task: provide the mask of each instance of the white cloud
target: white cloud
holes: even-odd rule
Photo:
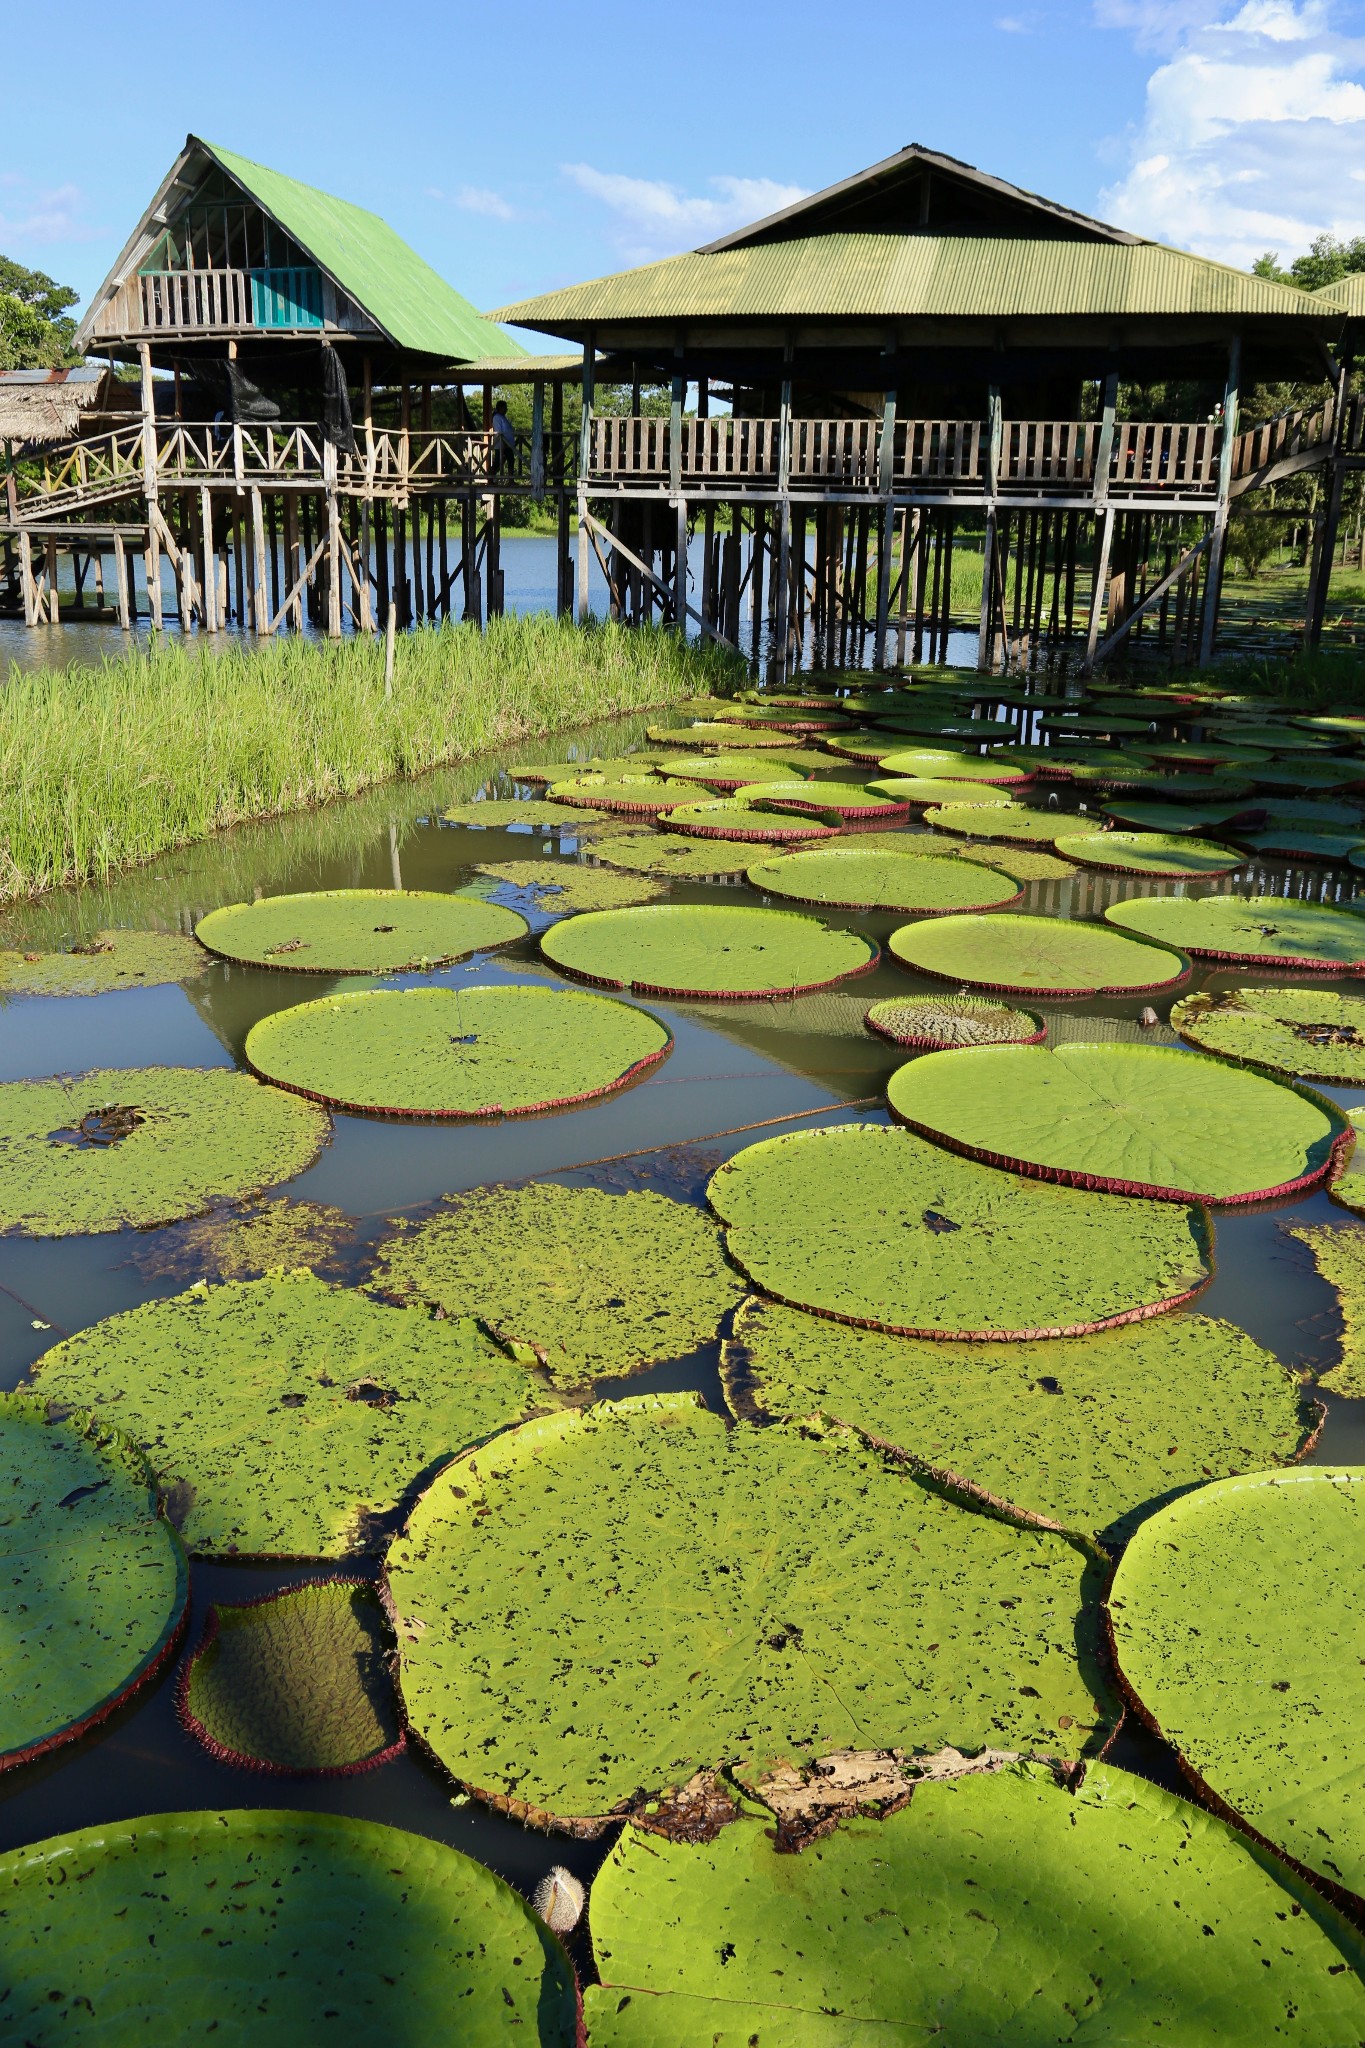
[[[690,195],[681,188],[664,182],[599,171],[588,164],[564,164],[561,171],[584,193],[605,205],[616,218],[615,241],[627,261],[641,263],[683,251],[793,204],[807,195],[804,188],[771,180],[718,175],[707,179],[711,195]]]
[[[502,222],[514,221],[521,217],[517,209],[497,191],[465,184],[450,193],[435,187],[426,188],[427,196],[441,201],[463,211]]]
[[[1002,33],[1027,36],[1035,33],[1040,26],[1043,18],[1040,13],[1034,11],[996,17],[994,24],[995,28]]]
[[[1143,119],[1129,139],[1126,175],[1101,195],[1100,209],[1119,225],[1244,267],[1267,248],[1289,259],[1325,230],[1344,237],[1365,232],[1365,204],[1359,191],[1359,167],[1365,152],[1365,42],[1337,32],[1329,0],[1245,0],[1239,8],[1192,0],[1098,0],[1101,24],[1125,29],[1164,56],[1148,80]]]
[[[87,242],[103,231],[85,218],[86,195],[74,183],[52,188],[36,188],[24,175],[12,172],[0,174],[0,242],[8,253],[53,244]]]

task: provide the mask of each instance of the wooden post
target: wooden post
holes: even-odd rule
[[[1341,363],[1337,379],[1332,437],[1332,456],[1329,468],[1329,483],[1316,576],[1310,582],[1305,641],[1310,648],[1320,644],[1328,601],[1343,494],[1344,469],[1341,457],[1343,426],[1347,404],[1347,384],[1351,363],[1349,357]]]
[[[545,392],[545,379],[533,379],[531,437],[529,475],[530,492],[533,502],[542,503],[545,492],[544,404]]]
[[[265,529],[262,499],[259,487],[252,485],[250,492],[250,516],[254,571],[254,624],[258,635],[268,635],[273,629],[266,563]]]
[[[582,410],[577,498],[578,518],[577,547],[577,607],[579,624],[586,625],[590,617],[589,557],[590,545],[587,517],[588,502],[587,485],[591,462],[591,426],[595,379],[595,337],[590,329],[584,344],[582,379]]]
[[[119,627],[125,632],[131,629],[128,570],[123,535],[116,530],[113,537],[118,618]]]
[[[688,510],[686,498],[680,496],[676,501],[676,533],[674,550],[673,607],[673,623],[680,634],[685,638],[687,619],[688,557]]]
[[[1205,580],[1205,592],[1200,645],[1200,661],[1205,664],[1211,660],[1215,649],[1218,611],[1220,605],[1239,395],[1242,344],[1240,334],[1234,334],[1229,343],[1227,380],[1223,405],[1222,436],[1220,444],[1217,494]]]
[[[158,630],[163,626],[160,580],[160,548],[153,515],[159,496],[153,383],[150,344],[142,341],[138,345],[142,418],[143,488],[147,522],[146,573],[150,614],[153,627]]]
[[[1083,675],[1092,674],[1105,598],[1114,528],[1114,512],[1111,504],[1105,503],[1101,513],[1100,538],[1090,602],[1086,652],[1081,671]]]
[[[882,500],[877,542],[877,622],[872,644],[872,665],[874,669],[886,668],[886,626],[891,607],[891,553],[896,531],[896,511],[893,499],[896,483],[896,385],[889,380],[887,388],[882,394],[882,432],[877,451],[877,486]],[[883,351],[888,373],[893,373],[896,351],[894,334]]]
[[[1104,379],[1102,395],[1101,425],[1097,445],[1092,486],[1093,497],[1097,507],[1108,501],[1116,412],[1118,378],[1116,370],[1111,370]]]
[[[21,586],[26,627],[36,628],[40,622],[33,571],[31,539],[28,530],[21,528],[19,533]]]

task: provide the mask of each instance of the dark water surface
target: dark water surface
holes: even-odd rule
[[[533,1175],[614,1188],[649,1187],[698,1203],[713,1166],[766,1131],[740,1128],[795,1117],[794,1127],[886,1115],[878,1100],[904,1053],[862,1029],[862,1011],[876,999],[937,988],[885,959],[872,975],[796,1002],[701,1005],[646,1002],[676,1033],[673,1055],[648,1079],[611,1099],[564,1113],[483,1126],[401,1124],[339,1114],[331,1144],[286,1190],[358,1218],[362,1241],[382,1235],[386,1218],[480,1183]],[[481,1859],[528,1892],[555,1861],[588,1876],[605,1848],[533,1833],[457,1798],[439,1770],[409,1753],[360,1778],[307,1781],[260,1776],[216,1762],[178,1726],[170,1672],[91,1736],[0,1778],[0,1848],[93,1823],[173,1809],[277,1806],[351,1813],[442,1839]],[[278,824],[242,829],[105,886],[48,899],[5,920],[4,942],[52,946],[119,923],[191,930],[196,917],[221,903],[300,889],[394,885],[445,891],[470,886],[475,860],[586,857],[574,836],[454,828],[438,821],[443,806],[479,792],[513,793],[497,763],[477,763]],[[259,1017],[334,989],[372,986],[215,963],[193,983],[77,999],[20,998],[0,1006],[0,1080],[117,1065],[240,1063],[245,1033]],[[1336,1361],[1340,1325],[1332,1293],[1282,1224],[1310,1220],[1353,1227],[1346,1213],[1318,1194],[1217,1218],[1217,1275],[1197,1307],[1239,1325],[1291,1366],[1322,1370]],[[0,1384],[10,1388],[57,1337],[189,1283],[144,1275],[130,1255],[159,1233],[123,1233],[59,1240],[0,1239]],[[1173,1044],[1168,1028],[1141,1029],[1142,998],[1044,1006],[1051,1040],[1099,1036]],[[1214,888],[1342,901],[1354,890],[1347,870],[1254,862]],[[1082,875],[1029,888],[1020,909],[1065,917],[1095,914],[1116,898],[1172,886]],[[308,1576],[308,1568],[194,1564],[191,1645],[211,1601],[246,1597]],[[694,1387],[721,1409],[716,1344],[600,1390],[604,1394]],[[449,984],[545,982],[534,939],[541,915],[527,941],[426,978]],[[1314,1457],[1321,1462],[1365,1462],[1365,1404],[1329,1396],[1329,1417]],[[619,752],[643,738],[639,718],[519,750],[509,759],[561,759],[569,748]],[[1116,1760],[1180,1789],[1171,1756],[1137,1730],[1123,1736]],[[683,901],[761,902],[745,884],[676,885]],[[1187,988],[1276,983],[1282,975],[1197,969]],[[829,920],[885,940],[903,916],[833,912]],[[1365,1097],[1365,1089],[1325,1090],[1345,1106]]]

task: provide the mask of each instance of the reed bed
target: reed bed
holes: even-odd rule
[[[336,643],[289,639],[258,648],[213,649],[163,641],[87,669],[12,674],[0,695],[0,900],[11,901],[62,884],[104,876],[243,821],[277,816],[563,728],[732,685],[739,671],[724,657],[667,632],[601,625],[583,629],[546,615],[492,620],[485,634],[464,626],[419,629],[399,642],[392,697],[385,696],[383,643],[355,638]]]

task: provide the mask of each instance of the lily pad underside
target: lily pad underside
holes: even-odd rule
[[[1250,988],[1191,994],[1172,1006],[1170,1025],[1183,1037],[1213,1053],[1305,1079],[1345,1085],[1365,1082],[1365,1000],[1330,990]]]
[[[182,1722],[219,1761],[262,1772],[293,1775],[348,1776],[380,1766],[401,1752],[405,1745],[388,1668],[388,1636],[379,1602],[369,1582],[332,1578],[288,1587],[248,1602],[213,1605],[209,1610],[202,1639],[180,1675],[176,1705]]]
[[[984,1044],[1040,1044],[1047,1036],[1045,1024],[1036,1014],[983,998],[926,996],[894,999],[871,1005],[864,1020],[871,1031],[895,1043],[923,1051],[938,1051]]]
[[[760,1774],[776,1759],[810,1760],[835,1748],[904,1742],[917,1747],[1004,1745],[1078,1755],[1102,1718],[1082,1597],[1091,1573],[1068,1541],[953,1505],[853,1433],[814,1425],[729,1428],[690,1394],[640,1397],[537,1421],[438,1476],[388,1555],[387,1584],[400,1644],[399,1680],[408,1722],[460,1783],[525,1815],[592,1821],[686,1782],[698,1768],[729,1764]]]
[[[1125,1685],[1145,1718],[1175,1747],[1188,1771],[1272,1845],[1357,1898],[1365,1892],[1365,1794],[1358,1735],[1365,1704],[1365,1470],[1319,1466],[1221,1480],[1170,1505],[1140,1528],[1121,1560],[1108,1600],[1116,1654]]]
[[[269,897],[212,911],[195,927],[198,938],[211,952],[255,966],[312,974],[382,974],[437,967],[481,949],[506,944],[526,935],[526,920],[501,905],[448,894],[393,890],[339,890],[309,894]]]
[[[1036,915],[962,915],[902,928],[889,938],[890,951],[907,967],[945,979],[1000,992],[1065,997],[1158,992],[1178,985],[1190,971],[1178,954],[1154,945],[1142,945],[1098,924]]]
[[[202,1213],[214,1205],[291,1179],[313,1161],[330,1128],[325,1112],[282,1094],[231,1068],[197,1069],[153,1067],[96,1071],[77,1077],[0,1084],[0,1230],[56,1238],[159,1224]]]
[[[1365,1996],[1355,1969],[1359,1942],[1327,1909],[1307,1910],[1234,1830],[1138,1776],[1093,1763],[1079,1788],[1064,1788],[1043,1765],[1025,1764],[919,1784],[907,1805],[885,1818],[850,1818],[794,1856],[775,1853],[771,1817],[755,1807],[699,1845],[627,1826],[592,1886],[592,1941],[601,1981],[584,1994],[592,2048],[743,2048],[752,2043],[842,2048],[856,2040],[942,2041],[952,2048],[1053,2048],[1057,2042],[1127,2043],[1152,2037],[1180,2048],[1238,2048],[1253,2040],[1285,2040],[1316,2048],[1357,2040],[1365,2029]]]
[[[475,1118],[528,1114],[589,1101],[626,1085],[665,1057],[673,1042],[668,1029],[640,1008],[575,991],[497,985],[367,992],[328,997],[276,1013],[254,1026],[246,1037],[246,1057],[256,1070],[280,1086],[329,1104],[396,1117]],[[601,916],[638,916],[649,912],[589,913],[553,929],[547,938]]]
[[[501,2048],[511,2038],[531,2048],[573,2048],[578,2036],[574,1971],[559,1944],[514,1890],[481,1864],[425,1836],[335,1814],[238,1810],[166,1814],[94,1827],[9,1852],[0,1865],[7,1910],[0,1925],[0,1972],[6,1987],[6,2026],[16,2042],[188,2039],[210,2034],[258,2048],[289,2048],[330,2035],[359,2044],[435,2042],[450,2038],[455,2011],[461,2048]]]
[[[720,1169],[709,1184],[709,1200],[727,1226],[728,1253],[773,1298],[840,1321],[908,1336],[994,1340],[1075,1335],[1142,1319],[1190,1299],[1210,1278],[1209,1235],[1203,1212],[1060,1187],[977,1165],[901,1129],[855,1125],[790,1135],[748,1146]]]
[[[1237,1328],[1197,1314],[1172,1314],[1088,1337],[995,1346],[931,1342],[830,1325],[787,1306],[752,1299],[739,1316],[723,1353],[727,1390],[734,1412],[793,1418],[821,1411],[898,1450],[917,1466],[1026,1518],[1119,1542],[1154,1508],[1215,1476],[1284,1463],[1299,1454],[1312,1428],[1302,1413],[1298,1383],[1276,1360]]]
[[[1323,1180],[1350,1138],[1344,1119],[1324,1099],[1312,1098],[1283,1082],[1172,1047],[1074,1042],[1052,1047],[995,1046],[927,1055],[900,1068],[887,1086],[894,1113],[924,1135],[989,1164],[1092,1188],[1187,1203],[1237,1204],[1295,1194]]]
[[[1059,833],[1054,842],[1059,854],[1084,865],[1135,875],[1194,879],[1231,873],[1244,863],[1238,851],[1209,841],[1152,831],[1100,831]]]
[[[1201,898],[1167,897],[1136,898],[1113,904],[1103,913],[1109,922],[1195,956],[1270,967],[1298,966],[1325,973],[1358,973],[1365,969],[1365,918],[1350,910],[1305,903],[1289,897],[1215,895]]]
[[[73,996],[105,993],[113,990],[179,982],[201,975],[209,965],[208,955],[191,939],[178,933],[116,929],[99,930],[91,941],[67,951],[51,953],[20,950],[0,950],[0,993],[20,995]]]
[[[871,908],[934,916],[958,912],[1004,908],[1022,899],[1022,890],[989,869],[964,860],[910,857],[878,852],[860,853],[854,841],[846,848],[798,853],[759,862],[747,870],[747,880],[759,892],[832,908]]]
[[[434,1217],[387,1240],[372,1280],[384,1291],[438,1305],[445,1313],[475,1316],[518,1358],[543,1365],[557,1385],[571,1388],[689,1353],[714,1337],[721,1318],[742,1293],[742,1283],[726,1262],[716,1226],[696,1209],[651,1192],[609,1193],[548,1183],[486,1189],[446,1198]]]
[[[743,906],[669,904],[612,912],[590,913],[551,928],[540,940],[543,955],[561,970],[606,988],[631,990],[640,995],[738,998],[807,992],[871,970],[880,958],[876,943],[858,934],[830,928],[801,913]]]
[[[380,1548],[407,1492],[441,1460],[526,1417],[535,1394],[527,1375],[466,1321],[432,1319],[420,1310],[385,1306],[362,1293],[294,1273],[214,1288],[200,1287],[99,1322],[46,1352],[32,1370],[32,1389],[43,1398],[88,1409],[140,1444],[190,1551],[213,1557],[345,1557]]]

